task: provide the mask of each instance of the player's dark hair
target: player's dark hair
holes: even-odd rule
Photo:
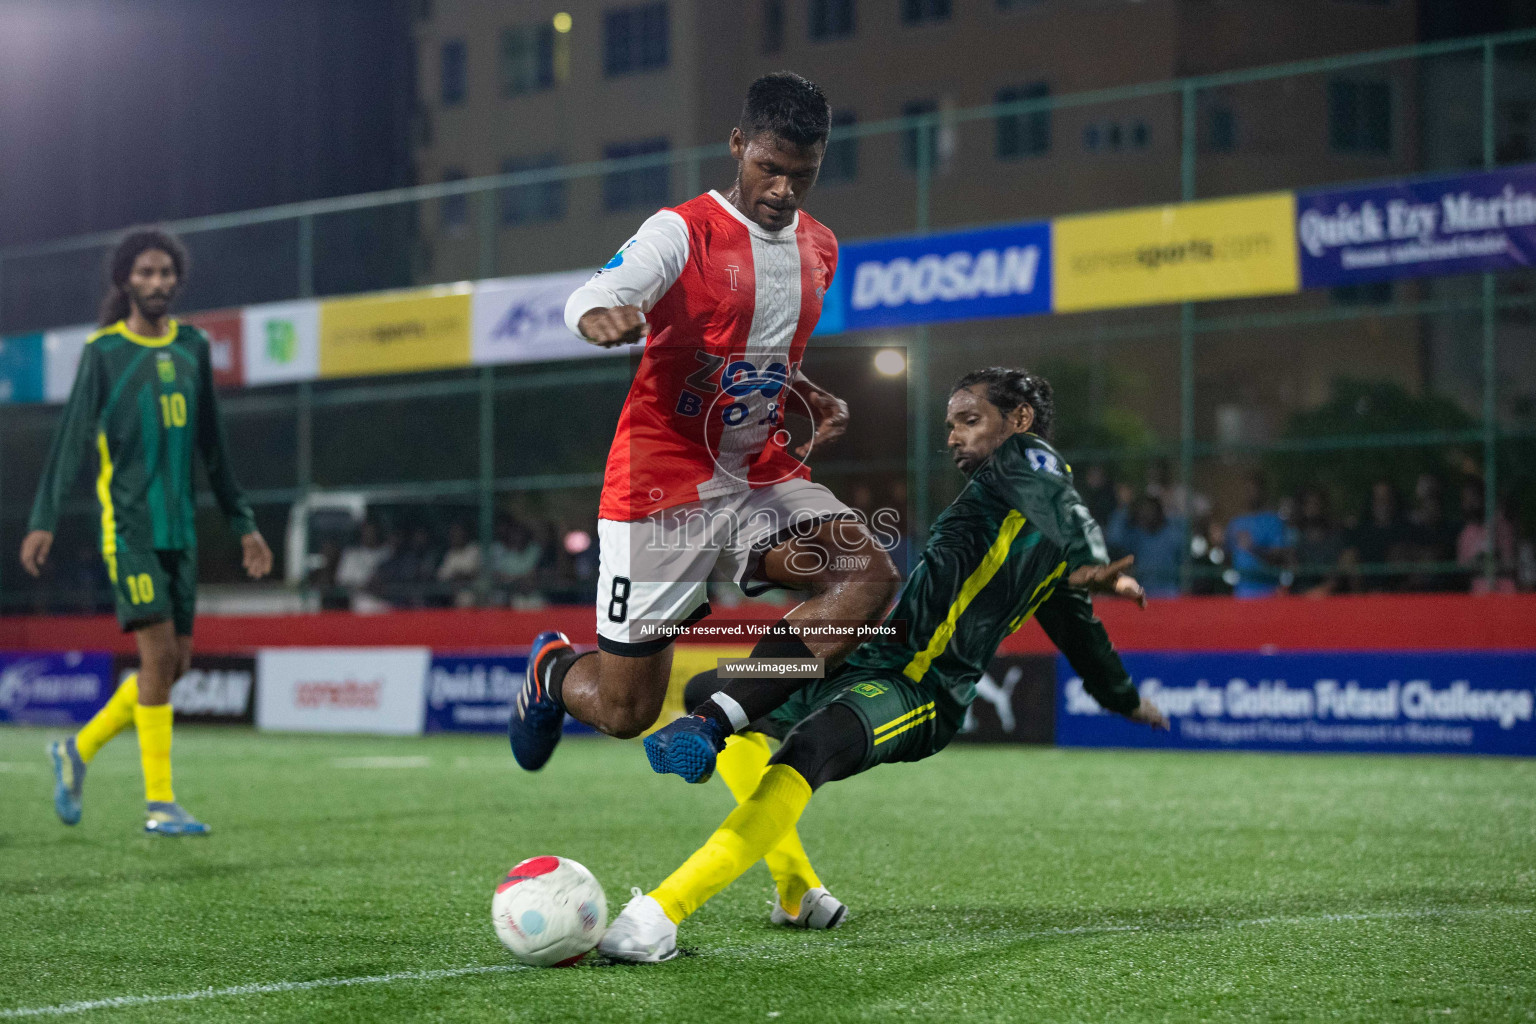
[[[1054,418],[1054,399],[1051,384],[1045,379],[1021,369],[990,367],[968,373],[960,378],[953,387],[951,393],[981,384],[986,385],[986,399],[1006,416],[1021,405],[1028,404],[1034,411],[1034,420],[1030,429],[1032,433],[1050,440]]]
[[[173,234],[157,229],[143,229],[133,231],[124,236],[110,254],[107,265],[108,289],[100,309],[99,326],[107,326],[126,318],[132,310],[126,285],[136,259],[145,251],[160,250],[170,256],[175,268],[179,285],[184,284],[190,267],[190,260],[185,246]]]
[[[750,138],[764,134],[771,134],[797,147],[806,147],[826,141],[830,132],[831,118],[829,103],[821,89],[809,80],[793,72],[781,71],[759,77],[749,88],[738,126],[744,136]]]

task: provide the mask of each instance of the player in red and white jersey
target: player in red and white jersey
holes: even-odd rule
[[[609,454],[599,512],[600,576],[597,600],[599,651],[578,655],[559,632],[539,634],[509,727],[514,754],[525,769],[541,768],[557,744],[565,711],[611,736],[634,737],[655,722],[663,704],[672,661],[672,628],[708,615],[707,586],[712,581],[737,581],[749,595],[780,585],[808,595],[757,643],[753,656],[838,659],[857,644],[853,634],[799,636],[795,625],[872,623],[884,613],[899,583],[895,567],[861,521],[825,487],[812,482],[804,457],[847,427],[847,405],[806,378],[799,365],[837,265],[834,234],[799,208],[816,180],[831,122],[827,101],[815,84],[785,71],[754,82],[729,146],[738,164],[737,182],[724,194],[714,191],[654,215],[566,305],[566,322],[579,336],[602,347],[645,343]],[[791,452],[785,414],[808,416],[816,426],[812,439]],[[723,683],[727,707],[733,686],[797,687],[803,679]]]

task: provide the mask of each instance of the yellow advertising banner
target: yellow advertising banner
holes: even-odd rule
[[[471,289],[467,286],[451,286],[327,301],[321,304],[319,322],[319,367],[322,378],[421,371],[470,365],[471,345]]]
[[[1295,238],[1293,193],[1271,194],[1057,218],[1052,223],[1054,312],[1062,312],[1198,300],[1289,293],[1299,291],[1299,269]]]

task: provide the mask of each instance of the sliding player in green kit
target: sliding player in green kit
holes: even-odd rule
[[[1022,371],[994,368],[966,375],[956,384],[947,405],[948,445],[958,467],[971,478],[958,497],[934,522],[922,558],[885,623],[906,627],[902,639],[866,642],[832,675],[791,694],[783,681],[720,678],[713,672],[694,677],[685,699],[694,710],[646,739],[652,768],[702,782],[735,751],[725,747],[725,738],[756,731],[785,737],[753,787],[741,787],[740,805],[701,848],[655,890],[633,898],[603,936],[600,951],[617,959],[654,963],[675,956],[677,925],[762,858],[774,870],[784,922],[812,928],[836,927],[845,909],[821,890],[806,859],[783,856],[787,847],[800,850],[794,827],[816,788],[887,762],[922,760],[945,747],[960,727],[979,680],[1002,640],[1034,616],[1083,679],[1085,688],[1107,709],[1154,728],[1168,728],[1162,712],[1139,695],[1091,607],[1090,591],[1146,603],[1141,586],[1123,572],[1131,558],[1109,565],[1101,533],[1073,487],[1069,467],[1047,441],[1054,409],[1049,383]],[[785,879],[776,866],[798,861],[803,878]]]
[[[123,238],[110,262],[111,289],[103,305],[102,328],[89,338],[38,489],[20,558],[25,570],[36,577],[47,559],[60,510],[88,450],[100,460],[95,492],[100,508],[100,544],[123,630],[134,632],[140,657],[140,671],[127,677],[104,707],[74,737],[49,745],[55,776],[55,809],[65,825],[79,822],[85,767],[107,741],[132,723],[137,727],[149,817],[144,830],[157,835],[205,834],[209,829],[176,803],[171,784],[172,683],[190,667],[196,579],[194,448],[200,453],[217,501],[242,544],[244,568],[253,579],[269,573],[273,559],[230,467],[224,431],[213,387],[209,340],[199,329],[169,319],[169,309],[186,276],[188,259],[180,241],[161,231],[137,231]]]

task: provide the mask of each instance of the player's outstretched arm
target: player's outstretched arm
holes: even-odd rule
[[[1157,707],[1140,696],[1100,621],[1093,614],[1092,603],[1087,591],[1069,586],[1055,591],[1037,610],[1037,621],[1083,681],[1084,689],[1104,708],[1155,729],[1168,729],[1168,722]]]
[[[1134,556],[1128,555],[1108,565],[1082,565],[1068,576],[1068,582],[1071,586],[1094,593],[1101,593],[1136,602],[1140,608],[1145,609],[1146,605],[1145,591],[1138,582],[1124,571],[1134,563]]]

